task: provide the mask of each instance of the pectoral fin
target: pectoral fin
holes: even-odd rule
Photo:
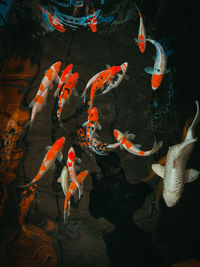
[[[98,121],[97,125],[97,129],[100,130],[102,129],[102,127]]]
[[[152,169],[156,174],[162,178],[164,178],[165,168],[166,167],[159,164],[152,164]]]
[[[187,183],[195,181],[198,177],[200,173],[200,171],[199,171],[195,169],[187,169],[186,172],[185,183]]]
[[[57,180],[58,183],[61,183],[61,178],[60,176]]]
[[[61,151],[60,153],[57,157],[58,161],[60,161],[60,163],[63,159],[63,155]]]
[[[154,70],[153,67],[146,67],[144,70],[145,72],[152,75]]]
[[[46,153],[47,152],[50,150],[51,146],[46,146],[45,149]]]
[[[88,122],[89,121],[87,121],[83,123],[82,126],[82,127],[86,127]]]
[[[60,79],[59,75],[58,74],[54,80],[56,83],[59,83]]]
[[[136,135],[134,134],[130,134],[132,133],[128,134],[127,133],[126,137],[129,141],[133,141],[131,140],[135,139]]]

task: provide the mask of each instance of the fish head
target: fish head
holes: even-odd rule
[[[98,121],[98,112],[96,107],[94,107],[89,111],[88,120],[89,121]]]
[[[55,146],[57,151],[62,150],[63,146],[65,142],[65,137],[62,137],[56,141]]]
[[[72,146],[69,150],[68,155],[68,160],[72,161],[70,162],[75,162],[75,156],[76,158],[75,153],[75,152],[73,147]]]
[[[118,130],[114,129],[113,132],[113,133],[115,137],[118,141],[122,140],[124,137],[124,135]]]
[[[122,71],[125,72],[128,66],[128,62],[123,63],[121,66],[120,66]]]
[[[163,197],[167,206],[167,207],[171,207],[175,206],[180,199],[181,195],[180,191],[169,189],[167,190],[163,190]]]
[[[61,64],[61,61],[57,61],[59,62],[56,62],[53,66],[57,74],[58,73],[59,73],[61,66],[62,62]]]
[[[111,72],[111,75],[114,76],[119,72],[121,71],[121,66],[114,66],[110,68]]]
[[[159,87],[161,83],[163,78],[163,74],[153,74],[152,77],[152,89],[155,90]]]
[[[73,77],[76,81],[79,77],[79,75],[76,71],[73,75]]]

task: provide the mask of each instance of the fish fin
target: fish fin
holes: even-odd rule
[[[97,123],[97,128],[98,130],[102,130],[102,127],[98,121]]]
[[[46,146],[45,149],[46,153],[47,152],[50,150],[51,146]]]
[[[58,74],[54,80],[56,83],[59,83],[60,79],[59,75]]]
[[[55,163],[53,163],[50,168],[52,170],[56,169],[55,168]]]
[[[169,68],[165,69],[165,72],[164,73],[166,74],[170,72],[171,70],[170,66]]]
[[[57,160],[61,162],[63,159],[63,153],[61,151],[57,157]]]
[[[59,93],[59,90],[57,88],[56,91],[54,93],[54,97],[57,97]]]
[[[67,209],[63,211],[65,212],[63,214],[64,218],[64,224],[66,224],[68,220],[68,213]]]
[[[187,183],[195,181],[198,177],[200,173],[200,171],[199,171],[195,169],[190,168],[192,169],[188,169],[187,168],[186,173],[185,183]]]
[[[126,80],[129,80],[131,78],[126,74],[126,72],[124,76]]]
[[[34,104],[34,98],[29,104],[28,108],[32,108]]]
[[[133,144],[139,149],[143,146],[141,144]]]
[[[156,152],[162,147],[163,143],[163,141],[160,141],[157,145],[156,140],[155,142],[152,149],[151,154],[155,153]]]
[[[88,122],[89,121],[87,121],[83,123],[82,126],[82,127],[86,127]]]
[[[61,119],[60,118],[59,123],[60,127],[66,130],[66,129]]]
[[[74,88],[73,92],[74,96],[79,96],[80,95],[78,91],[76,91],[78,90]]]
[[[122,144],[120,144],[120,149],[123,150],[124,148]]]
[[[131,140],[135,139],[136,135],[134,134],[130,134],[132,133],[128,134],[127,133],[126,137],[129,141],[133,141]]]
[[[166,167],[159,164],[152,164],[152,169],[156,174],[162,178],[164,178],[165,168]]]
[[[75,160],[76,164],[80,164],[81,163],[81,159],[78,157],[76,157]]]
[[[29,121],[22,127],[25,128],[30,125],[31,128],[32,122],[31,120]]]
[[[107,69],[111,67],[109,64],[105,64],[105,65]]]
[[[77,173],[80,169],[81,168],[77,165],[75,165],[75,169]]]
[[[61,183],[61,176],[57,179],[57,183]]]
[[[154,71],[153,67],[145,67],[144,71],[147,73],[152,75],[153,73],[153,69]]]
[[[155,62],[156,56],[157,55],[154,55],[153,54],[152,58]]]

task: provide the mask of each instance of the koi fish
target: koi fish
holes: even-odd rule
[[[19,222],[24,230],[24,223],[26,215],[28,211],[29,210],[33,200],[35,199],[35,192],[31,193],[28,197],[22,199],[22,201],[20,203],[20,207]]]
[[[115,129],[113,132],[115,137],[120,144],[121,144],[121,148],[123,148],[127,150],[129,152],[135,155],[140,156],[149,156],[158,151],[162,145],[163,143],[161,140],[157,145],[156,140],[151,150],[147,151],[143,151],[138,148],[142,145],[135,145],[131,142],[135,137],[135,135],[134,134],[130,134],[124,133],[126,134],[121,133],[120,131]]]
[[[92,139],[94,134],[96,130],[96,129],[101,130],[102,128],[98,121],[98,112],[96,107],[93,107],[89,112],[88,119],[84,124],[83,122],[82,127],[86,127],[86,141],[87,145],[92,145]]]
[[[30,124],[31,127],[34,120],[37,113],[41,111],[44,106],[45,106],[49,90],[49,88],[52,89],[53,87],[53,82],[58,76],[59,71],[61,66],[61,61],[57,62],[50,67],[43,78],[36,95],[29,105],[29,108],[32,108],[31,119],[30,121],[26,123],[24,127],[26,127]]]
[[[145,42],[146,36],[145,29],[143,19],[140,11],[138,7],[137,6],[136,4],[136,8],[139,14],[140,19],[140,23],[138,33],[138,39],[136,39],[136,41],[138,44],[139,48],[142,54],[143,53],[145,52],[146,44],[146,40]]]
[[[48,19],[49,22],[52,27],[57,30],[61,32],[65,32],[66,30],[63,25],[56,16],[51,13],[46,9],[39,4],[37,3],[35,3],[40,9],[41,10],[43,14],[47,15]]]
[[[61,122],[61,113],[64,106],[66,102],[68,102],[72,93],[76,94],[77,96],[77,92],[75,91],[75,87],[77,83],[79,76],[79,74],[77,73],[75,73],[71,75],[63,87],[60,94],[58,102],[57,117],[59,122]]]
[[[88,146],[89,149],[94,152],[98,155],[107,155],[107,152],[109,152],[117,147],[121,145],[119,142],[113,144],[109,144],[109,145],[101,141],[99,137],[98,139],[95,135],[92,139],[92,144]]]
[[[54,98],[55,97],[59,94],[60,90],[62,87],[65,82],[66,84],[66,82],[70,76],[73,68],[73,64],[68,64],[70,65],[67,65],[62,74],[60,78],[60,80],[58,84],[58,86],[54,94]]]
[[[170,71],[168,70],[166,70],[167,60],[165,55],[164,50],[160,43],[154,40],[148,39],[145,40],[148,41],[152,43],[155,46],[156,50],[156,55],[154,65],[154,67],[147,67],[145,68],[145,72],[152,75],[152,79],[151,81],[152,85],[152,89],[155,90],[159,87],[163,79],[163,75]]]
[[[194,169],[186,169],[187,162],[190,156],[195,142],[199,139],[194,137],[194,133],[195,127],[200,120],[199,107],[198,101],[195,101],[197,108],[196,114],[192,122],[192,123],[188,129],[186,136],[183,142],[179,144],[169,147],[166,157],[166,162],[165,166],[158,164],[152,164],[152,170],[163,179],[163,193],[162,195],[165,202],[168,207],[174,207],[181,198],[185,183],[193,182],[197,179],[200,172]]]
[[[80,140],[80,142],[79,143],[82,148],[86,146],[87,142],[86,144],[86,137],[84,131],[82,127],[79,128],[79,130],[78,128],[76,132]]]
[[[109,85],[111,80],[117,73],[121,71],[121,67],[119,66],[113,66],[100,73],[95,80],[91,88],[90,95],[90,99],[88,103],[89,105],[89,110],[87,111],[90,111],[92,107],[95,95],[97,90],[103,89],[104,84],[105,84]]]
[[[75,165],[76,157],[75,152],[72,146],[69,150],[67,158],[67,161],[68,171],[71,178],[74,182],[79,190],[79,200],[80,200],[83,193],[83,189],[81,185],[79,183],[76,176],[76,170]]]
[[[97,19],[95,15],[95,9],[93,8],[88,9],[90,8],[87,6],[86,11],[87,18],[88,24],[92,31],[92,32],[96,32],[97,30]]]
[[[128,67],[128,63],[126,62],[124,63],[119,67],[121,67],[122,75],[121,73],[117,73],[115,78],[113,78],[110,82],[110,83],[106,88],[101,94],[105,94],[109,92],[112,89],[118,87],[121,82],[125,76],[126,79],[130,79],[129,78],[126,74],[127,69]]]
[[[62,170],[61,175],[57,180],[58,183],[61,183],[61,185],[64,195],[66,196],[67,191],[69,186],[69,181],[70,179],[68,171],[67,166],[64,166]]]
[[[70,215],[69,204],[68,206],[69,202],[69,201],[71,197],[74,193],[77,188],[77,186],[75,182],[76,181],[72,181],[69,187],[65,198],[64,205],[64,223],[68,222],[67,221],[67,217]],[[82,186],[83,186],[83,182],[87,176],[89,171],[85,170],[83,171],[78,174],[76,180],[77,178],[78,183]]]
[[[65,141],[65,137],[62,137],[56,141],[52,146],[47,147],[48,151],[45,156],[42,163],[40,168],[37,174],[33,180],[29,183],[25,185],[19,186],[20,187],[26,187],[31,185],[39,181],[50,168],[54,168],[56,159],[60,160],[61,162],[63,158],[62,151]]]

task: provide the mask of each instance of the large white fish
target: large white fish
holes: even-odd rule
[[[165,202],[168,207],[172,207],[176,205],[176,203],[180,200],[184,187],[185,183],[191,182],[197,179],[200,172],[194,169],[186,169],[187,162],[191,154],[194,144],[198,140],[194,136],[194,131],[196,124],[200,121],[199,106],[198,101],[195,101],[197,107],[197,111],[194,119],[191,125],[188,129],[186,136],[183,142],[179,144],[169,147],[166,158],[166,163],[164,167],[159,164],[152,164],[152,170],[158,175],[163,178],[163,197]]]
[[[134,134],[128,134],[126,133],[124,134],[118,130],[115,129],[113,132],[115,137],[120,144],[121,144],[120,147],[126,149],[128,152],[138,156],[149,156],[154,153],[158,151],[162,145],[163,143],[161,140],[158,144],[155,142],[151,150],[147,151],[143,151],[138,148],[142,145],[135,145],[130,141],[132,140],[136,137],[135,136]]]
[[[145,68],[145,72],[152,75],[152,79],[151,81],[152,85],[152,89],[155,90],[159,87],[163,79],[163,75],[169,71],[167,69],[166,71],[167,59],[165,55],[164,50],[160,43],[154,40],[148,39],[145,40],[148,41],[152,43],[155,46],[156,50],[156,55],[154,65],[154,67],[147,67]]]

